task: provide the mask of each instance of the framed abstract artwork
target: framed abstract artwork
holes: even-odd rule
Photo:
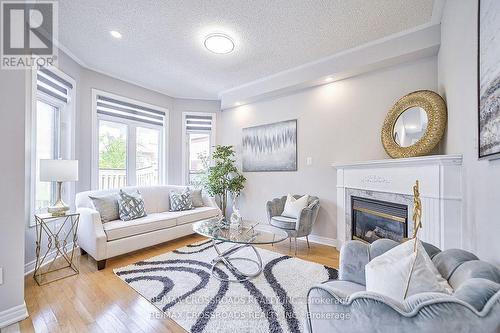
[[[478,113],[478,157],[488,159],[500,158],[500,1],[496,0],[480,0],[478,14]]]
[[[249,172],[282,171],[297,171],[297,120],[290,120],[281,122],[246,128],[243,129],[242,138],[242,150],[243,172]]]

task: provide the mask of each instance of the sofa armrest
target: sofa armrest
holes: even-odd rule
[[[319,200],[315,200],[309,204],[309,205],[302,209],[296,222],[295,230],[297,230],[297,237],[300,237],[309,235],[316,220],[320,207]]]
[[[216,208],[219,212],[218,216],[220,217],[222,214],[222,213],[220,209],[216,202],[214,197],[204,194],[202,196],[203,204],[205,205],[203,206]]]
[[[82,248],[96,260],[101,260],[106,259],[106,245],[107,239],[101,220],[100,214],[96,210],[89,208],[78,208],[77,211],[80,215],[80,219],[77,233],[78,235],[78,245]]]

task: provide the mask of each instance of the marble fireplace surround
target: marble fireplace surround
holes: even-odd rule
[[[347,207],[345,210],[345,229],[346,239],[349,239],[352,234],[352,212],[350,198],[353,196],[365,198],[387,202],[394,203],[402,204],[408,206],[408,214],[407,218],[408,224],[408,236],[412,235],[413,229],[413,224],[411,218],[413,211],[413,196],[402,194],[382,192],[367,190],[356,189],[348,188],[345,194],[349,201]]]
[[[336,164],[332,165],[337,171],[337,246],[339,250],[344,242],[351,239],[352,233],[351,196],[362,197],[377,200],[401,204],[408,206],[408,235],[412,235],[413,227],[411,217],[413,213],[413,194],[412,187],[417,179],[419,180],[423,214],[422,219],[422,228],[419,232],[419,238],[442,249],[461,247],[462,195],[461,185],[462,155],[436,155],[423,157]]]

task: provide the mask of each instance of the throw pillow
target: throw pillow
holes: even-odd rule
[[[402,244],[397,246],[372,260],[365,266],[366,282],[366,291],[375,292],[389,297],[401,302],[408,297],[412,295],[424,292],[439,292],[449,294],[453,291],[449,284],[439,273],[419,240],[417,239],[407,241]],[[416,242],[416,251],[413,250]]]
[[[89,196],[92,201],[95,208],[99,213],[102,221],[104,223],[115,220],[119,220],[119,215],[118,198],[117,194],[112,194],[104,196],[97,197]]]
[[[192,199],[192,203],[193,207],[203,207],[204,205],[203,199],[202,196],[202,190],[200,189],[194,189],[192,190],[190,189]]]
[[[192,199],[191,192],[188,190],[183,193],[180,193],[173,191],[170,192],[170,211],[179,211],[190,210],[194,208],[192,203]]]
[[[118,203],[120,220],[127,221],[135,219],[146,216],[144,205],[144,201],[139,191],[136,191],[136,193],[127,193],[120,189]]]
[[[288,194],[287,197],[285,204],[283,213],[280,215],[287,217],[294,218],[298,218],[302,209],[306,207],[308,203],[309,197],[309,195],[305,195],[297,199],[296,199],[290,194]]]

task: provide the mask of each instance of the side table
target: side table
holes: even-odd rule
[[[34,274],[34,278],[38,285],[42,285],[62,279],[79,273],[78,268],[74,261],[77,245],[77,232],[80,214],[69,212],[61,216],[54,216],[51,214],[35,214],[37,239],[36,242],[36,260]],[[46,251],[41,252],[42,242],[46,240]],[[68,250],[68,245],[72,245]]]

